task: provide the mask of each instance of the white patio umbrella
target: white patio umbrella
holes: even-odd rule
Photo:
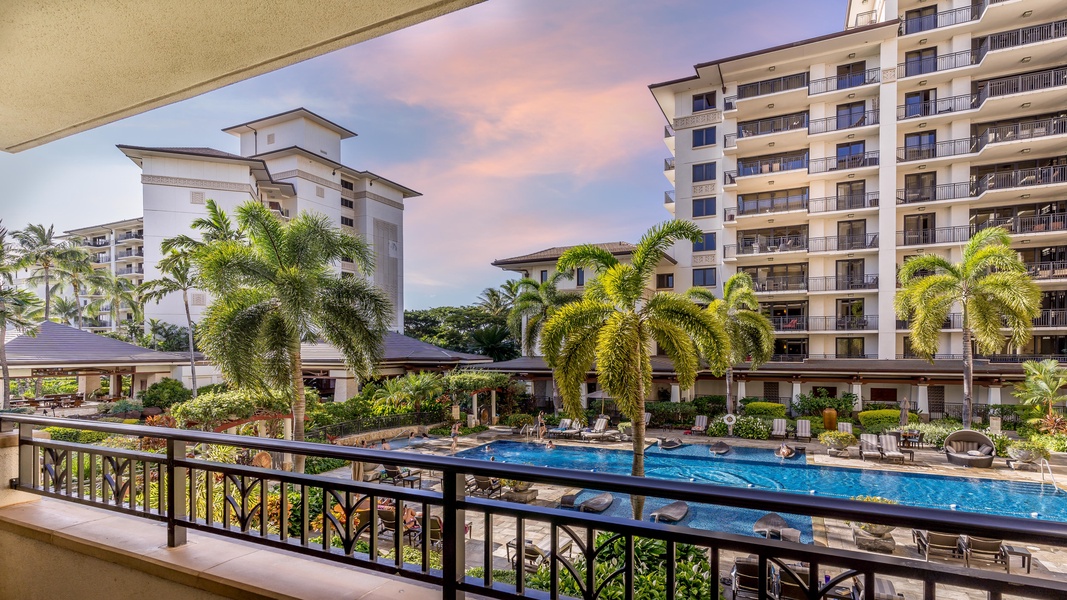
[[[901,402],[900,426],[905,428],[908,424],[908,412],[910,408],[910,402],[908,398],[904,397]]]

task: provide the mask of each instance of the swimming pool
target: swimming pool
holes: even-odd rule
[[[646,452],[645,468],[647,477],[700,482],[737,487],[747,487],[808,495],[813,494],[841,498],[863,495],[876,495],[896,500],[905,505],[1067,522],[1067,493],[1057,490],[1052,484],[943,476],[911,472],[881,471],[841,467],[807,465],[803,457],[786,461],[775,456],[772,450],[734,447],[725,457],[712,456],[704,445],[688,445],[675,450],[662,450],[651,446]],[[458,453],[461,457],[488,460],[491,455],[499,462],[622,474],[630,474],[632,452],[591,447],[560,446],[550,451],[543,444],[503,441],[494,442]],[[693,510],[685,525],[751,534],[751,524],[764,513],[736,510],[710,506],[711,511]],[[623,496],[618,495],[610,515],[629,516],[629,507]],[[805,527],[797,527],[810,542],[810,518],[798,518]],[[650,500],[645,514],[667,502]],[[729,519],[742,519],[744,523],[731,523]]]

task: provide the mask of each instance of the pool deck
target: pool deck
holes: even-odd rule
[[[914,448],[916,459],[903,465],[861,460],[854,447],[850,458],[828,456],[825,446],[815,441],[798,443],[790,440],[789,444],[805,446],[808,464],[888,471],[915,472],[948,476],[959,476],[1017,481],[1041,481],[1041,474],[1036,471],[1013,470],[1000,458],[992,469],[975,469],[948,464],[943,452],[930,448]],[[1027,546],[1033,557],[1031,577],[1067,579],[1067,548],[1051,548],[1047,546]],[[815,544],[836,548],[855,550],[851,529],[841,520],[813,518]],[[781,440],[750,440],[682,435],[681,431],[650,429],[646,435],[650,443],[669,437],[678,437],[691,444],[707,444],[722,440],[736,446],[775,449],[781,444]],[[515,521],[498,519],[494,523],[494,568],[510,570],[505,544],[516,537]],[[525,437],[514,435],[504,428],[495,428],[474,436],[460,437],[456,452],[477,447],[495,440],[527,441]],[[485,526],[484,518],[476,517],[471,522],[472,528],[466,548],[469,566],[482,566]],[[538,496],[532,504],[555,508],[564,494],[578,493],[581,488],[574,488],[537,484]],[[892,555],[904,558],[922,560],[915,547],[910,529],[897,529],[892,534],[897,544]],[[450,440],[436,439],[421,445],[399,450],[451,456]],[[632,450],[631,442],[587,442],[553,439],[557,445]],[[948,589],[938,586],[938,598],[953,600],[984,599],[986,594],[959,589]],[[894,579],[896,589],[907,598],[922,598],[922,588],[920,583]],[[547,523],[527,522],[526,528],[527,539],[539,540],[550,535]],[[728,576],[734,556],[724,552],[722,559],[722,576]],[[351,478],[350,468],[342,468],[324,475],[342,478]],[[439,489],[439,480],[425,476],[422,487],[429,489]],[[1019,566],[1019,558],[1012,557],[1012,573],[1025,573]],[[933,561],[962,566],[962,560],[950,561],[934,557]],[[1067,483],[1067,472],[1059,478]]]

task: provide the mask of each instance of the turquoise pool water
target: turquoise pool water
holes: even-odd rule
[[[904,505],[1067,522],[1067,494],[1048,484],[963,477],[950,477],[911,472],[896,472],[808,465],[802,456],[787,461],[776,457],[770,449],[733,448],[729,454],[719,457],[710,454],[705,445],[688,445],[675,450],[662,450],[652,446],[646,452],[646,476],[652,477],[772,490],[799,494],[847,498],[858,495],[877,495],[896,500]],[[498,463],[513,463],[596,472],[629,474],[632,452],[591,447],[560,446],[550,451],[543,444],[501,441],[460,452],[461,457],[488,460],[492,455]],[[765,512],[703,506],[693,508],[684,524],[696,527],[752,534],[751,525]],[[810,542],[811,522],[809,517],[783,515],[796,528],[801,530],[803,539]],[[609,514],[623,517],[631,515],[628,500],[619,494]],[[667,501],[649,499],[647,514]],[[590,486],[595,488],[595,476],[591,476]],[[582,496],[594,495],[591,489]]]

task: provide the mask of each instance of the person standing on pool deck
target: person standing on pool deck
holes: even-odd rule
[[[451,431],[451,436],[452,440],[451,445],[451,450],[453,453],[457,450],[458,438],[460,431],[460,424],[461,423],[457,422],[453,424]]]
[[[544,411],[540,411],[537,418],[537,427],[538,437],[539,441],[544,439],[544,436],[546,432],[546,428],[544,416]]]

